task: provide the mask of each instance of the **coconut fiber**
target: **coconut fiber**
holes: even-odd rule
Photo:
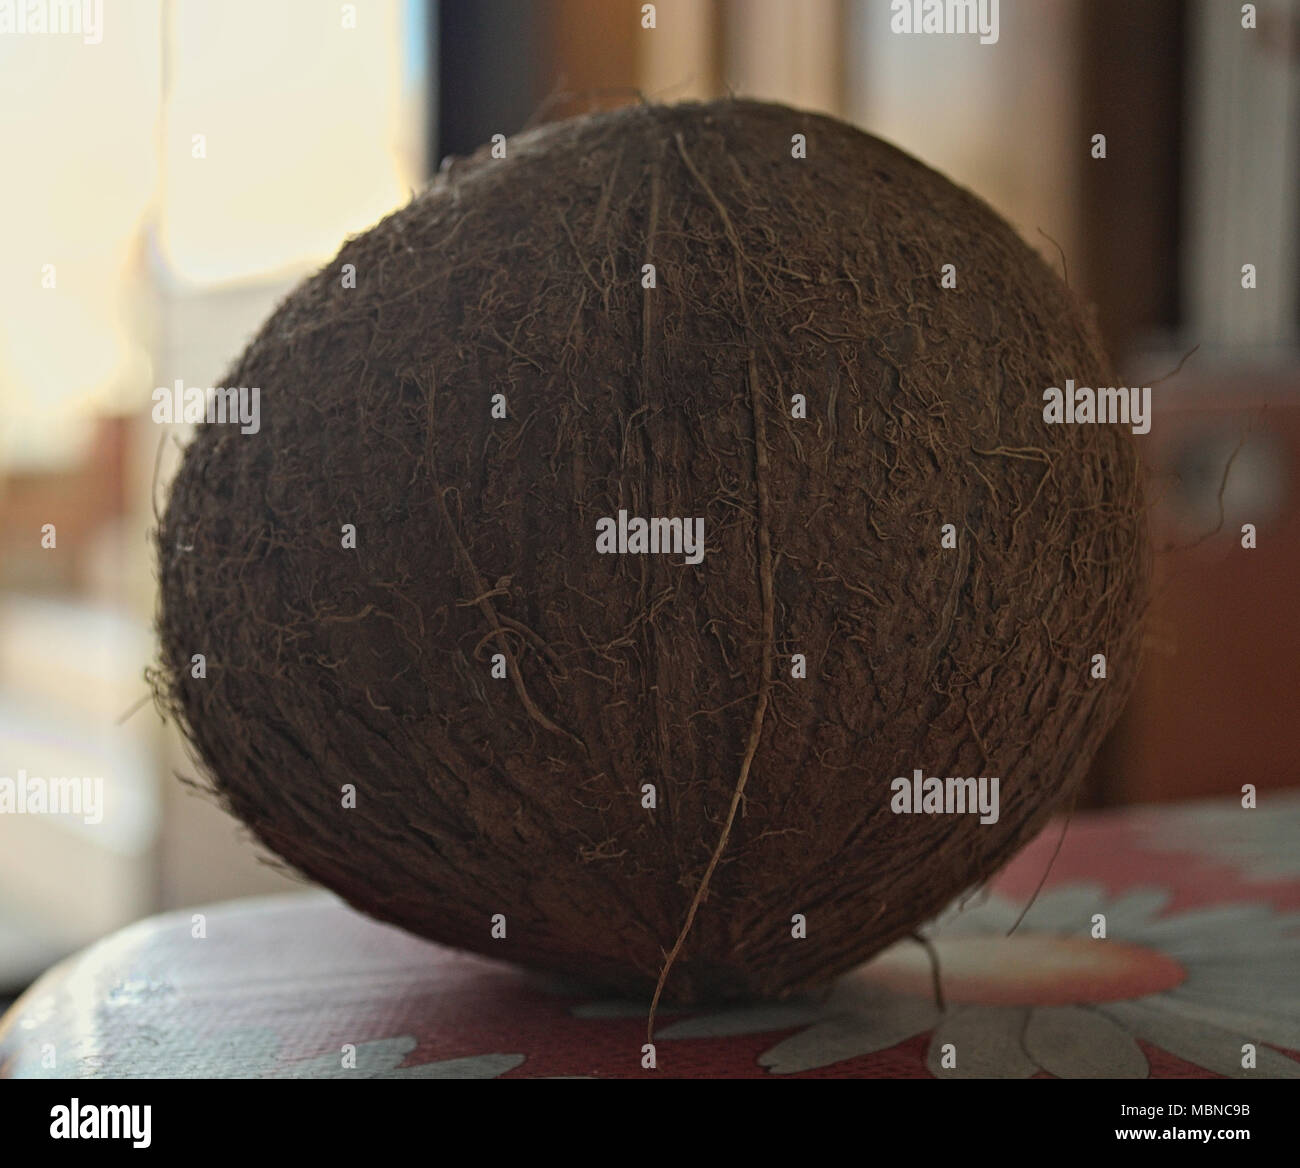
[[[1052,270],[987,205],[897,149],[837,121],[767,104],[731,100],[666,107],[644,105],[550,124],[446,166],[427,191],[344,248],[272,314],[223,383],[261,389],[261,430],[203,424],[186,452],[156,537],[161,581],[159,699],[184,727],[213,789],[271,851],[367,913],[435,940],[648,996],[673,953],[664,1001],[781,996],[822,983],[904,936],[1005,863],[1071,795],[1128,694],[1136,667],[1147,560],[1138,460],[1129,426],[1044,423],[1046,386],[1114,384],[1090,316]],[[890,783],[919,769],[927,776],[998,776],[1000,815],[896,813]],[[704,554],[599,554],[597,527],[619,515],[703,519]],[[1093,677],[1092,655],[1106,654],[1108,677]]]

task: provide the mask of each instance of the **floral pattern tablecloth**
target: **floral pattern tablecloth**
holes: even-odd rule
[[[427,943],[359,915],[318,891],[203,908],[206,937],[194,938],[190,911],[149,919],[116,934],[46,974],[0,1022],[0,1074],[12,1077],[801,1077],[1300,1077],[1300,796],[1263,795],[1258,810],[1227,802],[1075,816],[1052,863],[1062,826],[1054,823],[991,884],[926,929],[942,971],[943,1009],[934,995],[930,954],[916,942],[901,943],[816,997],[715,1011],[661,1012],[656,1034],[656,1070],[642,1068],[646,1003],[603,1000],[583,988]]]

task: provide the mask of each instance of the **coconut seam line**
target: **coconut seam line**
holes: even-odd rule
[[[838,121],[769,104],[730,99],[702,104],[636,106],[549,124],[459,161],[409,204],[353,240],[278,307],[225,377],[226,386],[261,386],[265,417],[257,435],[202,425],[187,449],[156,536],[160,584],[158,700],[182,725],[210,787],[273,853],[369,914],[445,943],[681,1004],[794,994],[826,982],[902,937],[1009,860],[1074,790],[1133,685],[1148,570],[1139,458],[1126,427],[1044,424],[1045,386],[1114,384],[1091,314],[1029,246],[981,201],[897,149]],[[999,816],[894,813],[889,783],[918,769],[935,776],[1001,776]],[[618,515],[700,519],[704,556],[597,554],[594,534]],[[1106,653],[1112,675],[1090,678],[1092,654]]]

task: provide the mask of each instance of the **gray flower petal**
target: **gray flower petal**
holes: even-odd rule
[[[1025,1008],[973,1006],[953,1011],[946,1016],[933,1035],[927,1055],[927,1064],[932,1074],[940,1078],[1028,1078],[1040,1069],[1022,1046],[1022,1038],[1028,1019],[1029,1010]],[[945,1044],[953,1044],[956,1055],[956,1068],[945,1068],[940,1064]]]
[[[1247,959],[1244,963],[1239,955],[1236,965],[1225,963],[1213,965],[1196,964],[1188,966],[1185,980],[1171,992],[1181,997],[1228,1009],[1240,1008],[1244,1003],[1263,1004],[1286,1011],[1293,1016],[1300,1016],[1300,988],[1297,984],[1298,965],[1294,957],[1270,960]]]
[[[1293,1050],[1300,1049],[1300,1010],[1273,1000],[1257,999],[1251,1003],[1231,1004],[1240,998],[1239,994],[1217,993],[1208,1001],[1184,993],[1181,988],[1161,997],[1142,999],[1143,1002],[1159,1002],[1173,1013],[1190,1021],[1239,1033],[1256,1035],[1256,1040]]]
[[[487,1079],[497,1077],[521,1065],[525,1060],[524,1054],[501,1054],[497,1053],[473,1056],[418,1065],[393,1072],[394,1076],[423,1079]]]
[[[525,1056],[521,1054],[489,1054],[432,1062],[410,1067],[399,1066],[418,1043],[413,1036],[406,1035],[382,1040],[361,1043],[356,1046],[356,1067],[350,1068],[341,1067],[341,1051],[330,1051],[310,1059],[298,1061],[278,1069],[268,1077],[276,1078],[345,1079],[386,1078],[449,1079],[496,1077],[522,1064]]]
[[[1140,887],[1127,890],[1115,900],[1098,910],[1106,915],[1108,936],[1126,939],[1138,935],[1147,923],[1159,917],[1172,897],[1168,890],[1155,887]]]
[[[922,999],[899,996],[875,1015],[855,1014],[829,1018],[785,1039],[762,1054],[757,1061],[773,1074],[791,1074],[829,1066],[839,1062],[889,1049],[930,1029],[940,1016],[934,1005]]]
[[[1023,907],[995,894],[986,893],[981,897],[972,898],[962,909],[958,901],[944,911],[929,931],[936,936],[948,936],[991,935],[1005,934],[1015,922]]]
[[[1029,909],[1020,928],[1029,931],[1041,931],[1072,934],[1085,934],[1090,927],[1093,914],[1106,911],[1105,893],[1101,886],[1087,883],[1073,883],[1040,893]]]
[[[1130,1002],[1114,1002],[1098,1007],[1140,1038],[1174,1055],[1198,1066],[1232,1078],[1300,1078],[1300,1064],[1263,1045],[1263,1036],[1252,1037],[1227,1029],[1211,1026],[1188,1016],[1177,1006],[1158,995]],[[1242,1046],[1248,1041],[1256,1046],[1257,1069],[1247,1070],[1241,1066]]]
[[[1024,1033],[1024,1047],[1028,1054],[1042,1069],[1059,1078],[1147,1078],[1149,1073],[1148,1061],[1132,1035],[1114,1021],[1088,1008],[1073,1006],[1034,1008]]]
[[[1172,956],[1192,959],[1223,954],[1228,947],[1224,942],[1230,938],[1254,949],[1267,949],[1276,941],[1284,940],[1285,930],[1300,927],[1300,913],[1277,914],[1269,906],[1236,903],[1187,911],[1145,925],[1134,939],[1161,949]]]
[[[656,1038],[663,1039],[712,1038],[753,1034],[784,1029],[812,1023],[825,1015],[824,1004],[802,1000],[785,1003],[774,1003],[729,1009],[682,1020],[656,1031]]]

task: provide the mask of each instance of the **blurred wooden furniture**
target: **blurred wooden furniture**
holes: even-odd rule
[[[1139,441],[1150,470],[1148,489],[1154,561],[1153,595],[1143,660],[1133,700],[1092,771],[1093,798],[1110,804],[1236,795],[1247,781],[1262,790],[1300,786],[1300,759],[1294,747],[1300,688],[1300,622],[1295,613],[1296,579],[1300,578],[1300,374],[1245,372],[1182,376],[1154,391],[1155,407],[1151,433]],[[1255,525],[1257,547],[1242,547],[1242,525]]]
[[[0,474],[0,587],[40,592],[84,590],[97,532],[127,514],[128,463],[131,453],[130,418],[104,417],[95,420],[86,453],[74,467],[56,466],[43,471],[23,469]],[[43,527],[53,523],[57,539],[56,548],[42,547]]]

